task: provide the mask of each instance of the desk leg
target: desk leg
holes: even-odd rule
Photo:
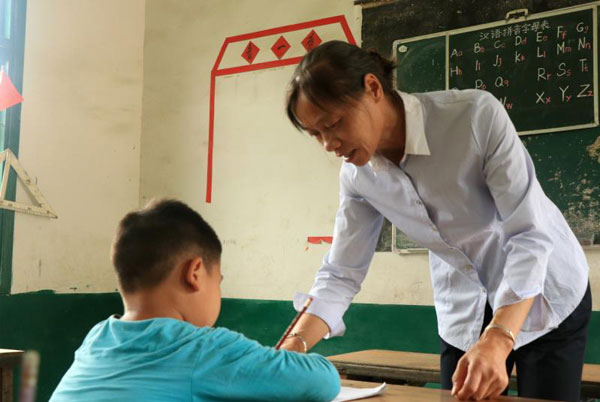
[[[3,367],[5,368],[0,368],[0,402],[13,402],[13,372],[12,368]]]

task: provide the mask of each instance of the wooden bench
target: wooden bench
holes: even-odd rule
[[[450,395],[450,392],[446,390],[433,389],[401,385],[396,385],[388,384],[387,388],[382,395],[374,396],[364,400],[366,402],[428,402],[432,401],[447,402],[457,402],[457,399]],[[524,398],[512,396],[503,396],[486,400],[486,402],[541,402],[542,400],[536,399]],[[346,386],[360,388],[370,388],[380,384],[351,380],[342,380],[342,386]]]
[[[384,381],[397,384],[406,384],[418,386],[422,386],[428,383],[440,383],[440,355],[434,354],[381,350],[365,350],[327,357],[336,367],[341,374],[349,379]],[[582,379],[582,398],[600,398],[600,365],[592,364],[584,364]],[[511,378],[511,389],[516,389],[515,369]]]
[[[20,350],[0,349],[0,402],[13,402],[13,368],[20,363],[24,352]]]

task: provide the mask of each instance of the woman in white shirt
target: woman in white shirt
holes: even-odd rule
[[[286,110],[293,125],[314,137],[325,149],[343,158],[340,174],[340,205],[336,216],[333,243],[320,268],[310,294],[315,300],[283,347],[298,350],[315,345],[322,337],[342,335],[346,331],[342,317],[367,273],[376,245],[384,216],[414,241],[430,250],[430,265],[441,346],[442,385],[460,399],[482,399],[496,396],[507,390],[509,370],[517,364],[519,396],[578,401],[591,301],[585,255],[558,208],[545,196],[536,178],[534,166],[503,106],[489,93],[475,90],[445,91],[409,95],[395,90],[392,83],[393,63],[374,53],[340,41],[330,41],[312,50],[302,59],[291,80]],[[308,295],[298,294],[293,302],[298,309]]]

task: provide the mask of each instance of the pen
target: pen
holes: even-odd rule
[[[291,323],[287,328],[283,335],[277,343],[275,347],[277,351],[288,336],[300,318],[305,312],[313,301],[313,297],[309,297],[304,304],[302,308],[298,313]]]

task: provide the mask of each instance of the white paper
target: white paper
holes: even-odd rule
[[[384,382],[379,386],[372,388],[362,388],[346,387],[342,386],[340,392],[336,398],[331,402],[337,402],[348,401],[365,398],[381,394],[386,390],[387,384]]]

